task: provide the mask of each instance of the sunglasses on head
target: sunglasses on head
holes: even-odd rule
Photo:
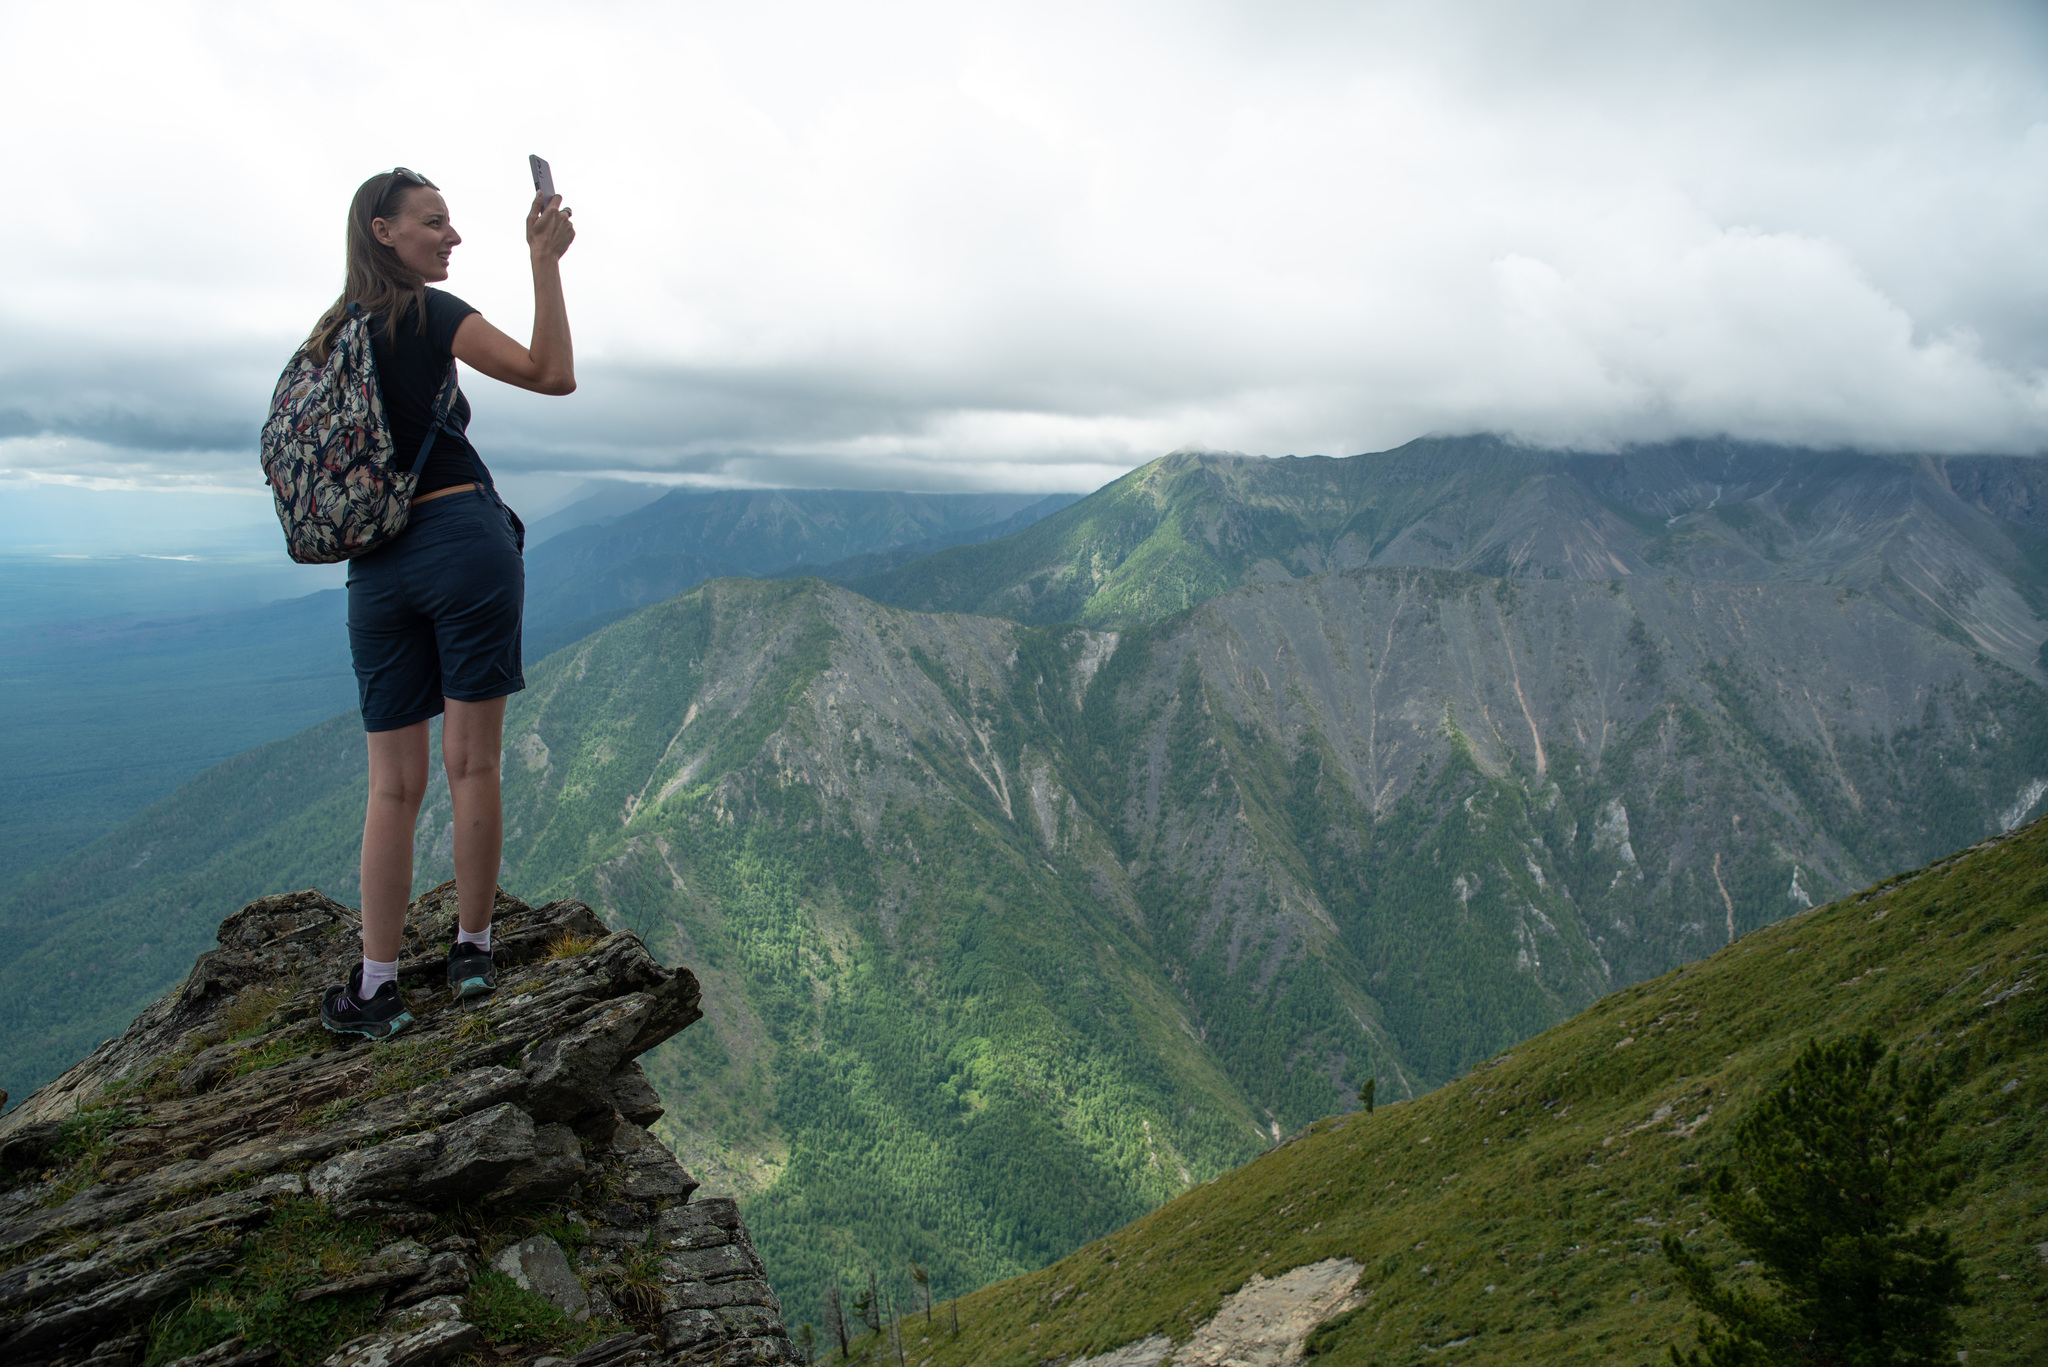
[[[390,199],[393,193],[408,184],[438,190],[438,186],[424,175],[403,166],[393,167],[389,175],[391,179],[385,190],[379,198],[378,205],[380,211]]]

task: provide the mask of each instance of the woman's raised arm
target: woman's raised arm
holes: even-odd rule
[[[522,346],[478,314],[468,315],[459,326],[452,343],[455,357],[488,377],[528,390],[549,395],[567,395],[576,389],[571,338],[558,263],[575,236],[569,213],[558,196],[543,203],[537,195],[525,225],[534,278],[535,308],[531,346]]]

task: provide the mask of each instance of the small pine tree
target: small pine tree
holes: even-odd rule
[[[816,1333],[813,1325],[807,1321],[799,1325],[796,1342],[801,1352],[804,1364],[809,1367],[813,1360],[816,1341]]]
[[[1372,1113],[1375,1107],[1376,1078],[1369,1077],[1365,1080],[1358,1093],[1358,1102],[1368,1115]]]
[[[932,1303],[929,1270],[913,1260],[909,1265],[912,1279],[923,1298],[926,1323],[930,1326]]]
[[[1829,1043],[1811,1042],[1795,1061],[1789,1079],[1756,1103],[1735,1131],[1733,1164],[1714,1172],[1709,1190],[1708,1208],[1755,1262],[1775,1297],[1722,1286],[1705,1260],[1668,1235],[1662,1243],[1681,1286],[1700,1310],[1699,1348],[1688,1354],[1670,1349],[1675,1367],[1763,1367],[1781,1364],[1854,1364],[1858,1367],[1929,1367],[1954,1360],[1955,1306],[1968,1304],[1961,1264],[1945,1233],[1908,1222],[1953,1190],[1957,1176],[1939,1148],[1947,1120],[1937,1110],[1942,1087],[1932,1069],[1908,1069],[1869,1031]]]
[[[884,1314],[876,1269],[870,1267],[868,1291],[863,1298],[854,1302],[854,1309],[870,1332],[879,1332],[884,1321]]]

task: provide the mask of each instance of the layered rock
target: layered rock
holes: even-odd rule
[[[127,1030],[0,1119],[0,1360],[18,1367],[91,1363],[122,1367],[171,1356],[209,1367],[324,1361],[336,1367],[410,1367],[492,1347],[502,1361],[566,1358],[581,1367],[634,1363],[779,1363],[795,1359],[759,1259],[731,1201],[690,1201],[697,1184],[646,1127],[663,1113],[635,1058],[700,1018],[698,982],[688,970],[662,967],[630,932],[613,933],[580,901],[531,908],[500,893],[494,928],[500,990],[484,1002],[454,1004],[444,987],[442,951],[454,931],[452,887],[440,887],[413,906],[399,975],[417,1024],[390,1044],[329,1035],[318,1022],[319,997],[359,953],[358,913],[313,891],[261,899],[228,918],[182,986],[148,1007]]]

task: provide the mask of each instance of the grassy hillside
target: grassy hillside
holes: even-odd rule
[[[1657,1240],[1675,1231],[1726,1267],[1739,1257],[1704,1213],[1701,1176],[1723,1158],[1738,1117],[1809,1039],[1868,1028],[1911,1059],[1937,1061],[1951,1081],[1952,1138],[1971,1176],[1937,1215],[1966,1257],[1975,1304],[1961,1314],[1971,1366],[2048,1362],[2048,1080],[2048,821],[1752,934],[1703,961],[1617,993],[1416,1102],[1318,1121],[1284,1145],[1037,1273],[979,1291],[937,1311],[938,1333],[906,1325],[908,1359],[918,1367],[983,1367],[1066,1362],[1161,1333],[1179,1342],[1254,1272],[1268,1277],[1331,1257],[1355,1260],[1371,1297],[1320,1345],[1330,1363],[1656,1363],[1672,1341],[1690,1347],[1693,1313],[1674,1289]]]

